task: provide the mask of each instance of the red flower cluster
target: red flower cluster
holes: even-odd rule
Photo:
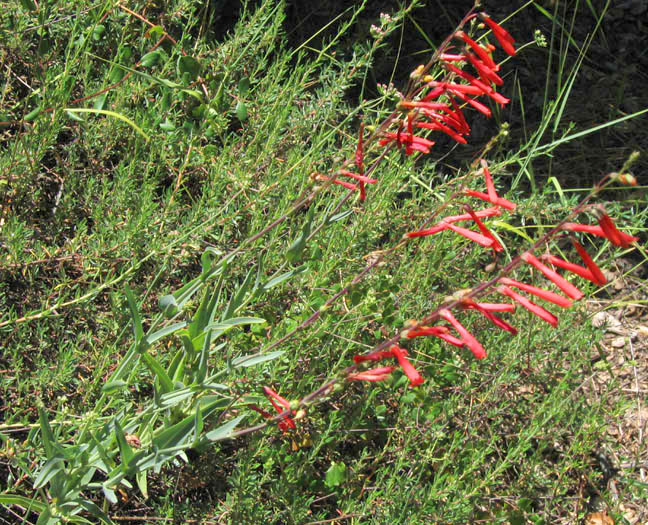
[[[543,254],[538,258],[530,251],[523,253],[520,259],[537,270],[560,289],[566,296],[506,277],[500,277],[496,291],[500,294],[512,299],[514,304],[477,302],[468,296],[458,299],[461,309],[473,309],[478,311],[497,327],[515,335],[518,330],[493,312],[513,312],[518,304],[554,327],[558,325],[558,318],[543,307],[533,302],[525,296],[513,290],[515,288],[563,308],[571,307],[573,300],[580,300],[585,295],[578,288],[540,260],[600,285],[607,283],[605,276],[582,245],[572,238],[572,243],[585,265],[579,265],[549,254]],[[482,246],[491,248],[497,252],[503,248],[480,219],[501,215],[500,208],[515,209],[515,204],[500,197],[497,193],[486,162],[482,160],[482,171],[485,177],[487,193],[466,189],[465,193],[492,203],[496,206],[473,212],[469,207],[468,213],[447,217],[432,227],[406,234],[410,238],[432,235],[448,229],[473,241]],[[438,315],[450,325],[417,326],[402,333],[408,339],[425,336],[437,337],[455,346],[469,348],[477,359],[486,358],[486,352],[479,342],[455,317],[448,309],[440,309]],[[592,226],[565,222],[562,229],[585,232],[604,237],[617,246],[627,247],[638,239],[619,230],[601,206],[596,209],[599,226]],[[355,356],[356,363],[387,358],[394,355],[392,351],[374,353],[363,356]],[[471,220],[477,224],[480,233],[453,225],[455,222]],[[419,374],[409,370],[401,363],[413,386],[423,381]],[[354,379],[377,380],[370,372],[358,374]],[[379,369],[383,380],[389,374],[384,369]],[[458,337],[450,333],[451,328],[458,332]]]
[[[516,288],[562,308],[569,308],[572,304],[572,300],[580,300],[584,295],[580,290],[528,251],[521,255],[520,259],[537,270],[560,289],[566,296],[506,277],[499,278],[497,292],[511,299],[554,327],[558,326],[558,317],[511,288]],[[419,326],[404,332],[405,337],[410,338],[425,336],[437,337],[455,346],[467,346],[478,360],[487,356],[484,349],[477,339],[446,309],[441,309],[438,316],[444,319],[459,333],[460,337],[450,335],[448,326]],[[599,285],[606,284],[606,279],[601,270],[579,242],[572,238],[571,242],[586,266],[582,266],[548,254],[539,257],[548,263],[568,271]],[[617,246],[626,247],[639,239],[617,229],[613,221],[602,207],[598,207],[599,227],[572,223],[563,224],[563,229],[574,231],[582,231],[604,237]],[[515,310],[515,304],[479,303],[467,297],[459,300],[461,308],[477,310],[496,326],[515,335],[518,330],[492,312],[511,312]],[[458,215],[447,218],[431,228],[406,234],[410,237],[420,237],[437,233],[448,228],[448,220],[456,221],[472,219],[479,225],[479,217],[499,215],[490,208],[465,215]],[[488,193],[484,199],[494,203],[502,200],[497,195],[484,162]],[[458,233],[480,244],[484,244],[475,231],[462,229]],[[480,225],[480,229],[487,238],[485,226]],[[480,192],[469,192],[470,196]]]
[[[441,131],[459,143],[466,144],[471,129],[459,105],[468,105],[487,116],[491,117],[491,110],[477,98],[486,96],[502,106],[508,103],[508,99],[496,91],[493,85],[502,86],[504,81],[497,73],[500,68],[494,61],[491,55],[495,48],[492,44],[480,45],[462,31],[458,31],[454,36],[466,46],[459,54],[441,53],[439,59],[448,73],[444,81],[437,81],[431,76],[423,76],[427,93],[419,100],[402,100],[397,107],[408,114],[405,120],[400,121],[397,132],[385,131],[379,141],[380,145],[385,146],[393,142],[404,149],[406,155],[417,153],[428,154],[435,141],[414,134],[417,129]],[[360,192],[360,201],[364,202],[366,198],[365,184],[376,184],[377,180],[366,176],[364,169],[363,130],[361,125],[355,157],[356,173],[340,168],[333,178],[317,173],[314,178],[332,183]],[[492,30],[501,47],[510,55],[515,55],[514,40],[510,35],[483,12],[480,17]],[[476,196],[503,207],[509,207],[511,203],[503,199],[496,202],[482,194]],[[454,63],[471,66],[478,76],[472,75]],[[415,78],[421,78],[422,65],[411,74]],[[462,228],[447,226],[460,234]],[[349,182],[338,177],[347,177],[358,182]],[[485,241],[480,235],[473,238]]]
[[[434,142],[422,137],[414,135],[414,128],[434,130],[441,131],[459,143],[466,144],[466,137],[470,132],[470,128],[459,105],[463,103],[469,105],[487,117],[491,117],[491,110],[478,98],[486,96],[503,107],[510,100],[497,92],[493,86],[503,86],[503,80],[498,74],[500,67],[494,61],[491,54],[495,47],[490,44],[480,45],[462,31],[458,31],[454,36],[466,46],[458,54],[440,53],[439,58],[448,74],[441,82],[428,75],[423,77],[428,92],[419,100],[404,100],[399,103],[398,108],[408,113],[406,122],[401,122],[398,132],[386,132],[379,143],[384,146],[393,142],[404,148],[407,156],[416,152],[428,153]],[[501,47],[510,55],[515,55],[514,41],[510,34],[486,15],[482,13],[480,17],[492,30]],[[471,74],[454,64],[470,65],[477,75]],[[420,77],[423,68],[421,67],[411,75],[415,78]]]
[[[501,197],[497,193],[486,161],[481,159],[481,170],[485,178],[487,193],[466,189],[463,193],[492,203],[496,206],[477,211],[473,211],[469,206],[465,214],[447,217],[432,227],[407,233],[407,237],[412,238],[432,235],[448,229],[475,242],[483,247],[492,248],[496,253],[501,252],[503,248],[495,236],[483,223],[480,219],[501,215],[500,207],[510,210],[515,209],[515,204]],[[473,220],[478,228],[480,233],[452,224],[463,220]]]
[[[271,388],[264,386],[263,389],[266,396],[277,412],[280,413],[286,410],[290,410],[290,402],[281,396]],[[285,432],[287,430],[296,428],[293,418],[289,416],[285,416],[278,424],[279,428]],[[249,405],[249,408],[261,414],[264,418],[269,419],[273,417],[270,413],[262,409],[255,405]],[[294,415],[295,411],[291,411]]]
[[[355,165],[358,173],[351,172],[347,170],[343,169],[338,170],[337,175],[348,177],[358,181],[358,183],[354,184],[336,178],[332,180],[334,184],[340,185],[348,189],[360,191],[360,201],[364,202],[366,198],[365,184],[373,184],[377,183],[377,180],[365,176],[364,165],[363,134],[364,130],[363,124],[360,125],[359,137],[355,155]],[[325,180],[330,180],[330,178],[323,175],[318,175],[318,178]]]
[[[369,361],[376,362],[391,358],[395,358],[410,382],[411,387],[417,386],[424,382],[423,378],[410,362],[407,358],[408,352],[396,345],[392,345],[388,351],[374,352],[364,355],[358,355],[354,356],[355,363],[358,364]],[[394,366],[385,366],[349,374],[346,379],[353,380],[360,380],[373,382],[385,380],[398,367]]]

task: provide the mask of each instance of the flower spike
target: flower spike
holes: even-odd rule
[[[363,140],[364,124],[365,123],[361,122],[359,130],[359,135],[358,142],[355,155],[355,162],[356,168],[360,175],[364,176],[364,162]],[[364,187],[365,181],[360,180],[360,201],[364,202],[366,198],[365,185]]]

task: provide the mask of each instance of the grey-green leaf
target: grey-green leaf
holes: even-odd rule
[[[237,116],[241,122],[242,122],[246,121],[248,117],[248,113],[246,105],[241,101],[239,101],[236,106],[235,111]]]
[[[243,367],[248,367],[252,366],[275,359],[281,356],[285,351],[276,351],[265,354],[259,355],[244,356],[236,358],[232,361],[232,365],[234,368]]]
[[[346,465],[343,463],[333,462],[330,466],[326,473],[325,483],[329,488],[333,488],[338,486],[342,484],[346,479]]]
[[[228,438],[231,434],[234,429],[246,415],[241,415],[228,422],[214,430],[206,434],[205,438],[209,441],[213,442],[222,440]]]
[[[190,56],[182,56],[178,58],[177,65],[177,70],[179,77],[186,73],[188,73],[192,81],[195,81],[199,76],[201,67],[199,62],[194,58]]]

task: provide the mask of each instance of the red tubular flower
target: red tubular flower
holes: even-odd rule
[[[464,71],[449,63],[445,63],[445,67],[474,86],[482,90],[482,93],[488,96],[502,106],[506,105],[510,100],[492,89],[491,86],[483,82],[472,75]]]
[[[252,405],[248,405],[249,408],[257,412],[262,415],[265,419],[269,419],[273,417],[272,416],[268,411],[262,409],[256,405],[254,404],[250,404]]]
[[[287,399],[286,400],[269,387],[265,386],[263,388],[263,392],[277,412],[281,413],[282,411],[290,409],[290,404]],[[285,416],[282,421],[278,421],[279,428],[285,432],[290,428],[297,428],[293,419],[289,416]],[[273,417],[267,412],[259,408],[255,405],[251,405],[252,410],[256,410],[260,414],[267,419]]]
[[[496,191],[493,180],[486,161],[482,158],[480,161],[485,179],[487,190],[488,195],[492,202],[496,202],[499,197]]]
[[[333,184],[339,185],[345,188],[352,190],[359,190],[361,194],[361,201],[365,200],[364,186],[364,182],[360,182],[355,184],[340,180],[336,178],[332,180]],[[349,172],[345,170],[339,170],[339,174],[342,175],[351,176],[352,178],[356,178],[360,177],[365,178],[356,174]],[[332,179],[327,176],[319,174],[317,178],[321,180],[328,181]],[[372,178],[367,180],[373,180]]]
[[[469,239],[484,247],[493,247],[494,243],[493,239],[468,229],[457,226],[451,223],[447,223],[447,228]],[[439,225],[443,224],[442,220]]]
[[[278,426],[281,430],[285,432],[292,428],[293,429],[297,428],[293,420],[289,418],[285,418],[287,419],[278,422]],[[272,415],[266,411],[253,404],[248,406],[249,408],[257,412],[262,415],[266,419],[271,419]]]
[[[558,321],[557,317],[552,314],[540,306],[534,303],[525,297],[515,292],[506,286],[499,286],[497,289],[498,292],[509,297],[534,314],[555,327],[557,326]]]
[[[598,222],[605,236],[612,244],[624,248],[628,248],[632,242],[638,240],[638,238],[625,234],[617,229],[612,219],[607,214],[602,205],[597,208],[598,212]]]
[[[516,204],[501,197],[497,197],[496,201],[491,201],[491,200],[488,194],[474,190],[469,189],[465,189],[464,192],[466,194],[507,209],[512,210],[516,208]]]
[[[442,222],[430,228],[413,232],[410,232],[406,234],[407,237],[412,238],[433,235],[448,228],[448,224],[443,222]]]
[[[379,140],[379,145],[384,146],[393,141],[397,142],[398,146],[406,146],[406,155],[410,155],[417,151],[426,154],[430,152],[430,147],[435,144],[433,141],[406,133],[400,133],[386,132],[385,137]]]
[[[514,335],[518,334],[517,333],[517,329],[503,320],[499,317],[492,313],[492,312],[489,308],[485,308],[482,303],[476,303],[472,298],[467,298],[462,301],[462,307],[469,309],[476,309],[494,324],[500,328],[510,332]],[[505,305],[507,306],[511,306],[514,311],[514,305]]]
[[[358,142],[355,154],[355,161],[356,169],[360,172],[358,173],[364,174],[364,168],[363,159],[364,161],[363,141],[364,123],[361,123],[360,125]]]
[[[492,217],[497,216],[501,216],[501,210],[497,207],[492,207],[481,210],[475,211],[473,212],[477,217],[482,218]],[[445,222],[456,222],[466,220],[473,220],[472,214],[468,213],[464,214],[446,217],[442,220]]]
[[[434,111],[443,110],[447,110],[451,107],[446,103],[435,102],[417,101],[402,101],[398,103],[398,109],[425,109]]]
[[[510,56],[514,56],[516,52],[514,45],[515,41],[511,35],[507,31],[494,21],[485,13],[480,13],[480,17],[490,28],[504,51]]]
[[[469,347],[476,359],[484,359],[487,355],[483,347],[471,333],[454,317],[450,311],[446,309],[439,310],[439,316],[448,321],[461,336],[465,346]]]
[[[410,238],[433,235],[448,228],[448,223],[466,220],[472,220],[473,218],[469,213],[465,214],[445,217],[441,222],[427,229],[407,233],[406,236]],[[476,216],[480,218],[496,216],[501,216],[501,211],[496,207],[492,207],[474,212]]]
[[[277,412],[280,413],[286,410],[290,410],[290,402],[284,398],[267,386],[263,386],[264,393]],[[290,428],[296,429],[296,426],[293,420],[290,416],[286,415],[278,425],[284,431]]]
[[[497,253],[503,251],[503,247],[501,245],[492,233],[481,221],[480,219],[471,208],[468,208],[468,212],[471,216],[471,217],[477,225],[481,232],[485,237],[490,238],[493,242],[492,246],[493,250]]]
[[[272,402],[273,399],[277,401],[280,405],[284,407],[284,409],[290,409],[290,405],[289,401],[284,398],[277,393],[269,387],[265,386],[263,388],[264,393],[268,399]]]
[[[553,292],[511,279],[506,277],[501,277],[499,282],[507,286],[512,286],[525,291],[563,308],[569,308],[572,304],[571,300]]]
[[[461,39],[470,46],[472,50],[476,53],[485,65],[495,72],[499,71],[499,66],[492,59],[492,58],[488,52],[473,40],[463,31],[458,31],[455,35]]]
[[[485,310],[491,312],[511,312],[515,311],[515,305],[507,303],[476,303],[473,306],[474,301],[462,304],[462,306],[469,309],[473,308],[477,308],[481,310]]]
[[[441,121],[451,126],[460,134],[467,134],[469,130],[466,130],[464,123],[464,119],[449,109],[444,109],[445,113],[442,113],[424,109],[420,111],[427,117],[433,119],[433,121]],[[427,126],[418,126],[422,128]],[[430,129],[434,129],[431,126]]]
[[[473,98],[468,97],[460,91],[452,89],[451,93],[470,105],[475,109],[480,112],[488,118],[490,118],[492,114],[489,108],[480,102]]]
[[[545,265],[529,252],[526,252],[521,255],[522,260],[533,266],[541,272],[548,279],[558,286],[563,292],[574,300],[579,300],[585,295],[573,285],[566,280],[556,272]]]
[[[441,339],[457,347],[463,347],[465,342],[461,339],[451,335],[452,334],[446,333],[441,333],[443,332],[436,334],[432,334],[432,335]]]
[[[464,193],[510,210],[515,209],[516,205],[510,201],[498,196],[494,184],[491,173],[485,160],[481,159],[482,172],[483,172],[487,189],[487,194],[473,190],[466,189]]]
[[[588,268],[570,262],[549,254],[541,254],[541,259],[546,262],[580,276],[597,284],[599,283]]]
[[[355,155],[355,162],[356,168],[361,175],[364,176],[364,166],[363,161],[364,159],[363,142],[364,122],[360,124],[358,142]],[[366,194],[365,190],[364,181],[360,181],[360,201],[364,202],[366,198]]]
[[[427,86],[436,90],[442,90],[433,97],[430,96],[434,91],[427,94],[424,100],[431,100],[437,97],[447,91],[459,92],[470,95],[476,95],[478,96],[483,94],[482,90],[474,86],[470,85],[454,83],[450,83],[435,81],[429,81]]]
[[[428,101],[436,99],[440,96],[446,91],[445,87],[436,87],[426,94],[424,98],[423,97],[423,101]]]
[[[377,183],[377,179],[374,179],[342,169],[338,170],[338,174],[352,178],[366,184],[373,184]]]
[[[580,224],[576,223],[564,223],[561,227],[562,229],[575,232],[583,232],[587,233],[608,239],[614,244],[614,242],[608,236],[601,226]],[[622,243],[618,246],[627,247],[632,243],[639,240],[639,238],[632,236],[621,231],[617,230],[620,237],[619,241]]]
[[[408,338],[412,338],[426,336],[437,336],[443,334],[447,334],[449,330],[446,326],[418,326],[420,327],[410,329],[405,332],[405,336]]]
[[[464,134],[470,134],[470,127],[467,122],[462,112],[456,103],[453,97],[449,97],[449,99],[453,108],[455,117],[461,122],[462,130]]]
[[[421,326],[407,331],[405,336],[409,339],[416,337],[424,337],[430,335],[433,337],[437,337],[453,345],[461,347],[465,344],[463,341],[457,337],[450,335],[449,330],[447,326]]]
[[[467,140],[447,126],[437,121],[432,123],[422,122],[417,122],[417,127],[422,128],[442,131],[448,135],[456,141],[462,144],[467,144]]]
[[[590,256],[587,252],[583,246],[574,239],[570,237],[572,243],[594,278],[594,282],[599,285],[603,285],[606,284],[607,280],[603,273]]]
[[[453,345],[459,347],[464,347],[464,341],[449,334],[449,328],[446,326],[431,326],[433,327],[423,326],[415,329],[411,329],[406,332],[406,338],[412,338],[426,336],[431,336],[440,338]]]
[[[503,85],[503,79],[498,75],[483,62],[476,57],[467,51],[466,56],[472,65],[478,73],[481,79],[484,83],[491,82],[499,86]]]
[[[464,55],[458,54],[441,53],[439,56],[439,59],[445,61],[457,62],[458,61],[466,61],[466,57]]]
[[[353,359],[356,364],[369,361],[376,362],[386,359],[395,357],[391,351],[379,351],[373,352],[363,355],[356,355]],[[403,350],[405,353],[407,356],[407,351]]]
[[[424,378],[420,374],[411,364],[407,359],[405,350],[395,345],[390,346],[390,350],[398,361],[403,371],[410,381],[410,386],[413,387],[421,384],[424,382]]]
[[[352,373],[347,376],[347,379],[352,380],[357,380],[368,381],[373,382],[382,381],[388,378],[389,376],[397,367],[393,366],[388,366],[367,370],[362,372]]]

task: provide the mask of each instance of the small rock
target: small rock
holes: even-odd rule
[[[592,319],[592,324],[596,327],[606,326],[609,327],[616,327],[621,325],[620,321],[609,312],[601,311],[594,315]]]
[[[615,348],[621,348],[625,346],[626,342],[625,337],[617,337],[611,341],[610,345]]]
[[[648,337],[648,326],[641,325],[637,327],[636,332],[637,336],[642,339],[647,339]]]
[[[588,515],[585,519],[585,525],[614,525],[613,519],[609,516],[608,516],[606,512],[596,512]]]

